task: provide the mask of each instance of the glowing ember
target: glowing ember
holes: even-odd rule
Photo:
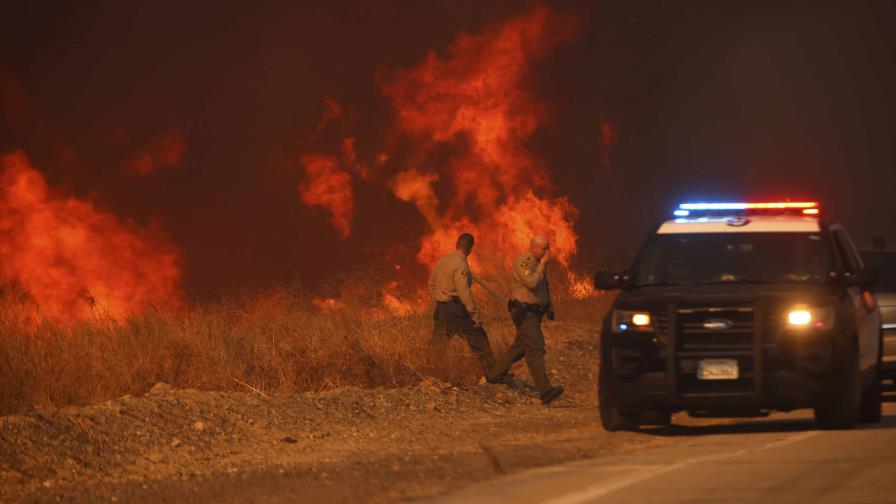
[[[93,315],[107,315],[121,321],[130,314],[153,306],[162,307],[179,303],[179,285],[181,274],[178,266],[179,254],[168,238],[156,230],[140,228],[135,224],[95,208],[92,202],[55,194],[48,188],[42,175],[32,167],[22,151],[0,157],[3,170],[0,176],[0,278],[20,285],[34,300],[44,314],[75,318]]]
[[[388,293],[383,295],[383,302],[385,307],[392,315],[401,316],[409,315],[414,312],[413,306],[409,303],[400,299],[394,295]]]
[[[382,296],[383,300],[383,305],[390,314],[396,316],[403,316],[413,314],[419,307],[410,301],[402,298],[404,297],[398,292],[399,284],[396,280],[386,284],[383,290]]]
[[[340,300],[333,298],[315,298],[311,300],[313,306],[322,311],[328,311],[337,310],[345,307],[345,304]]]
[[[593,285],[591,278],[586,276],[580,276],[568,270],[567,275],[567,279],[569,286],[569,292],[571,296],[576,299],[585,299],[597,295],[597,292]]]
[[[350,223],[353,212],[353,195],[350,175],[340,168],[338,160],[331,156],[316,154],[307,154],[300,157],[300,163],[304,168],[308,178],[301,186],[299,190],[301,198],[307,205],[325,207],[331,214],[331,222],[344,239],[350,235]]]

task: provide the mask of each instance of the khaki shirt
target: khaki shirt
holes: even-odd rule
[[[451,297],[455,296],[459,298],[471,316],[476,317],[477,309],[471,293],[471,288],[473,277],[466,259],[462,252],[456,251],[439,259],[434,268],[429,279],[428,285],[433,301],[449,301]]]
[[[520,256],[514,263],[511,298],[524,303],[545,305],[552,302],[548,285],[545,265],[534,259],[531,253],[527,252]]]

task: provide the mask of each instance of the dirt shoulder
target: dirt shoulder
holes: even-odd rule
[[[639,433],[609,434],[600,429],[596,414],[597,335],[585,327],[569,327],[556,332],[564,337],[549,342],[548,365],[554,380],[567,386],[566,398],[549,407],[542,406],[531,391],[492,385],[457,387],[427,379],[413,388],[359,390],[349,389],[317,394],[266,396],[253,393],[222,393],[172,389],[160,383],[144,397],[124,397],[93,406],[46,411],[0,418],[0,501],[56,501],[113,500],[133,502],[282,500],[345,501],[391,501],[434,495],[479,480],[522,469],[588,457],[634,450],[669,442],[662,438]],[[524,367],[515,370],[526,378]]]

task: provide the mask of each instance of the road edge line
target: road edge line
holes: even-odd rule
[[[618,490],[648,479],[692,465],[740,455],[753,451],[757,451],[792,444],[818,435],[820,431],[814,430],[790,436],[756,447],[744,448],[733,452],[705,455],[668,465],[657,465],[609,483],[593,485],[582,490],[557,497],[545,501],[541,504],[577,504],[602,498]]]

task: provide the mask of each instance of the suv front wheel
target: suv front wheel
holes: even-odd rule
[[[822,429],[851,429],[859,419],[862,394],[861,376],[859,372],[857,350],[854,344],[849,344],[843,353],[844,361],[837,392],[832,404],[821,408],[815,408],[814,413],[816,424]]]
[[[610,432],[621,431],[633,431],[638,430],[640,423],[640,413],[636,411],[630,411],[624,410],[615,405],[611,400],[608,393],[611,379],[611,373],[609,357],[602,352],[598,380],[598,394],[599,412],[602,426],[605,430]]]
[[[864,423],[879,423],[882,418],[882,386],[880,372],[882,362],[883,346],[882,334],[881,334],[878,347],[879,348],[877,362],[874,371],[874,379],[863,391],[861,400],[859,420]]]

